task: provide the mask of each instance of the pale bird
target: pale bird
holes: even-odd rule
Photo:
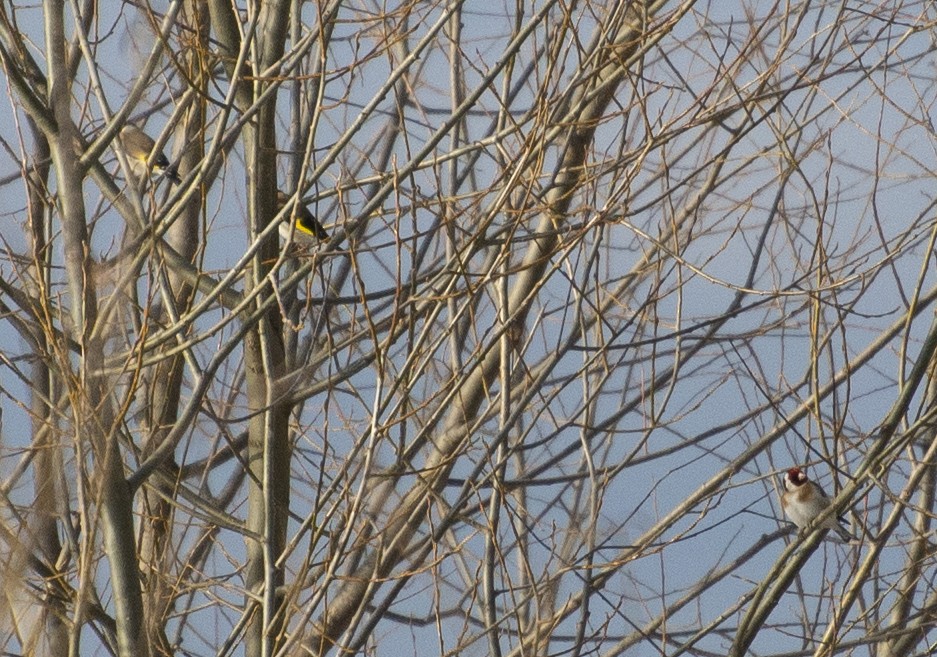
[[[788,470],[784,480],[785,490],[781,497],[781,504],[785,513],[800,530],[804,529],[818,516],[831,505],[832,501],[826,494],[819,485],[809,480],[804,472],[800,469],[795,467]],[[824,529],[832,530],[845,542],[857,541],[858,538],[854,536],[840,523],[842,519],[832,516],[827,518],[820,527]]]
[[[128,123],[121,129],[119,137],[120,144],[129,162],[132,172],[139,178],[148,178],[152,173],[165,175],[173,183],[179,184],[181,180],[176,171],[163,152],[158,152],[150,159],[151,154],[155,146],[155,141],[134,124]]]

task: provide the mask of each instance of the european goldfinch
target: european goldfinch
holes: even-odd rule
[[[284,239],[303,246],[316,246],[320,242],[328,240],[329,235],[313,214],[300,201],[293,205],[293,214],[290,221],[281,222],[279,226],[279,232]],[[291,202],[291,197],[278,189],[277,194],[277,211],[279,212]],[[292,229],[295,223],[295,230]],[[295,217],[295,222],[291,221]]]
[[[121,130],[119,137],[120,144],[127,157],[133,173],[139,178],[147,178],[153,173],[165,175],[171,181],[177,184],[181,182],[174,167],[170,163],[164,153],[160,152],[153,155],[151,169],[147,167],[150,155],[155,146],[155,141],[134,124],[128,123]]]
[[[802,470],[796,467],[788,470],[784,480],[785,490],[781,497],[781,504],[785,513],[796,526],[801,530],[808,526],[814,519],[830,506],[831,500],[817,484],[809,480]],[[840,524],[841,519],[830,516],[820,527],[824,529],[833,530],[845,543],[859,540]]]

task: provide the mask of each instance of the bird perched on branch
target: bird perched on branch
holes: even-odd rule
[[[329,235],[317,219],[299,199],[292,206],[292,212],[290,221],[285,221],[279,224],[279,232],[284,239],[303,246],[311,247],[328,240]],[[278,212],[291,203],[292,198],[278,189],[277,194],[277,208]]]
[[[781,497],[781,504],[785,513],[796,526],[802,530],[831,505],[831,500],[819,485],[809,480],[804,472],[800,469],[795,467],[788,470],[784,479],[785,491]],[[830,516],[823,522],[821,528],[835,531],[843,542],[858,541],[841,523],[843,519]]]
[[[129,162],[132,172],[140,179],[147,179],[153,174],[164,175],[175,184],[179,184],[181,181],[176,171],[162,151],[151,155],[155,146],[155,141],[134,124],[128,123],[121,130],[119,137],[120,144]]]

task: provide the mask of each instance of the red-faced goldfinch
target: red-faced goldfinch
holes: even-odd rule
[[[128,123],[123,126],[119,135],[120,144],[127,158],[132,171],[137,178],[148,178],[152,174],[163,174],[171,181],[177,184],[181,181],[174,167],[173,168],[164,153],[160,152],[150,156],[155,146],[154,140],[134,124]]]
[[[785,476],[784,483],[786,490],[781,497],[781,504],[785,513],[798,528],[802,530],[806,527],[831,504],[831,500],[817,484],[809,480],[803,471],[798,468],[791,468]],[[821,526],[822,528],[832,530],[845,542],[859,540],[840,524],[839,519],[831,516]]]
[[[284,240],[290,240],[294,243],[303,246],[311,247],[328,240],[329,235],[316,218],[299,199],[292,207],[292,215],[295,219],[295,231],[293,221],[285,221],[279,224],[279,231]],[[277,194],[277,208],[278,212],[291,203],[292,198],[278,189]]]

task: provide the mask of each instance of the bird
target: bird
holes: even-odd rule
[[[126,123],[121,130],[119,137],[120,144],[128,159],[132,172],[141,179],[147,178],[153,173],[164,175],[175,184],[179,184],[181,180],[176,171],[163,152],[157,152],[150,161],[150,155],[155,146],[154,140],[136,125],[131,123]],[[152,164],[148,169],[149,160]]]
[[[298,202],[293,205],[293,213],[290,221],[284,221],[279,224],[279,231],[284,240],[291,241],[302,246],[316,246],[319,242],[328,241],[329,235],[321,224],[302,202]],[[277,189],[277,212],[282,211],[291,201],[291,197]],[[293,218],[295,218],[295,231],[293,227]]]
[[[805,528],[818,516],[831,505],[831,500],[819,485],[810,480],[800,468],[795,467],[788,470],[784,479],[785,491],[781,497],[781,505],[785,513],[796,526],[801,530]],[[842,519],[830,516],[819,526],[824,529],[833,530],[845,543],[859,540],[853,535],[841,524]]]

